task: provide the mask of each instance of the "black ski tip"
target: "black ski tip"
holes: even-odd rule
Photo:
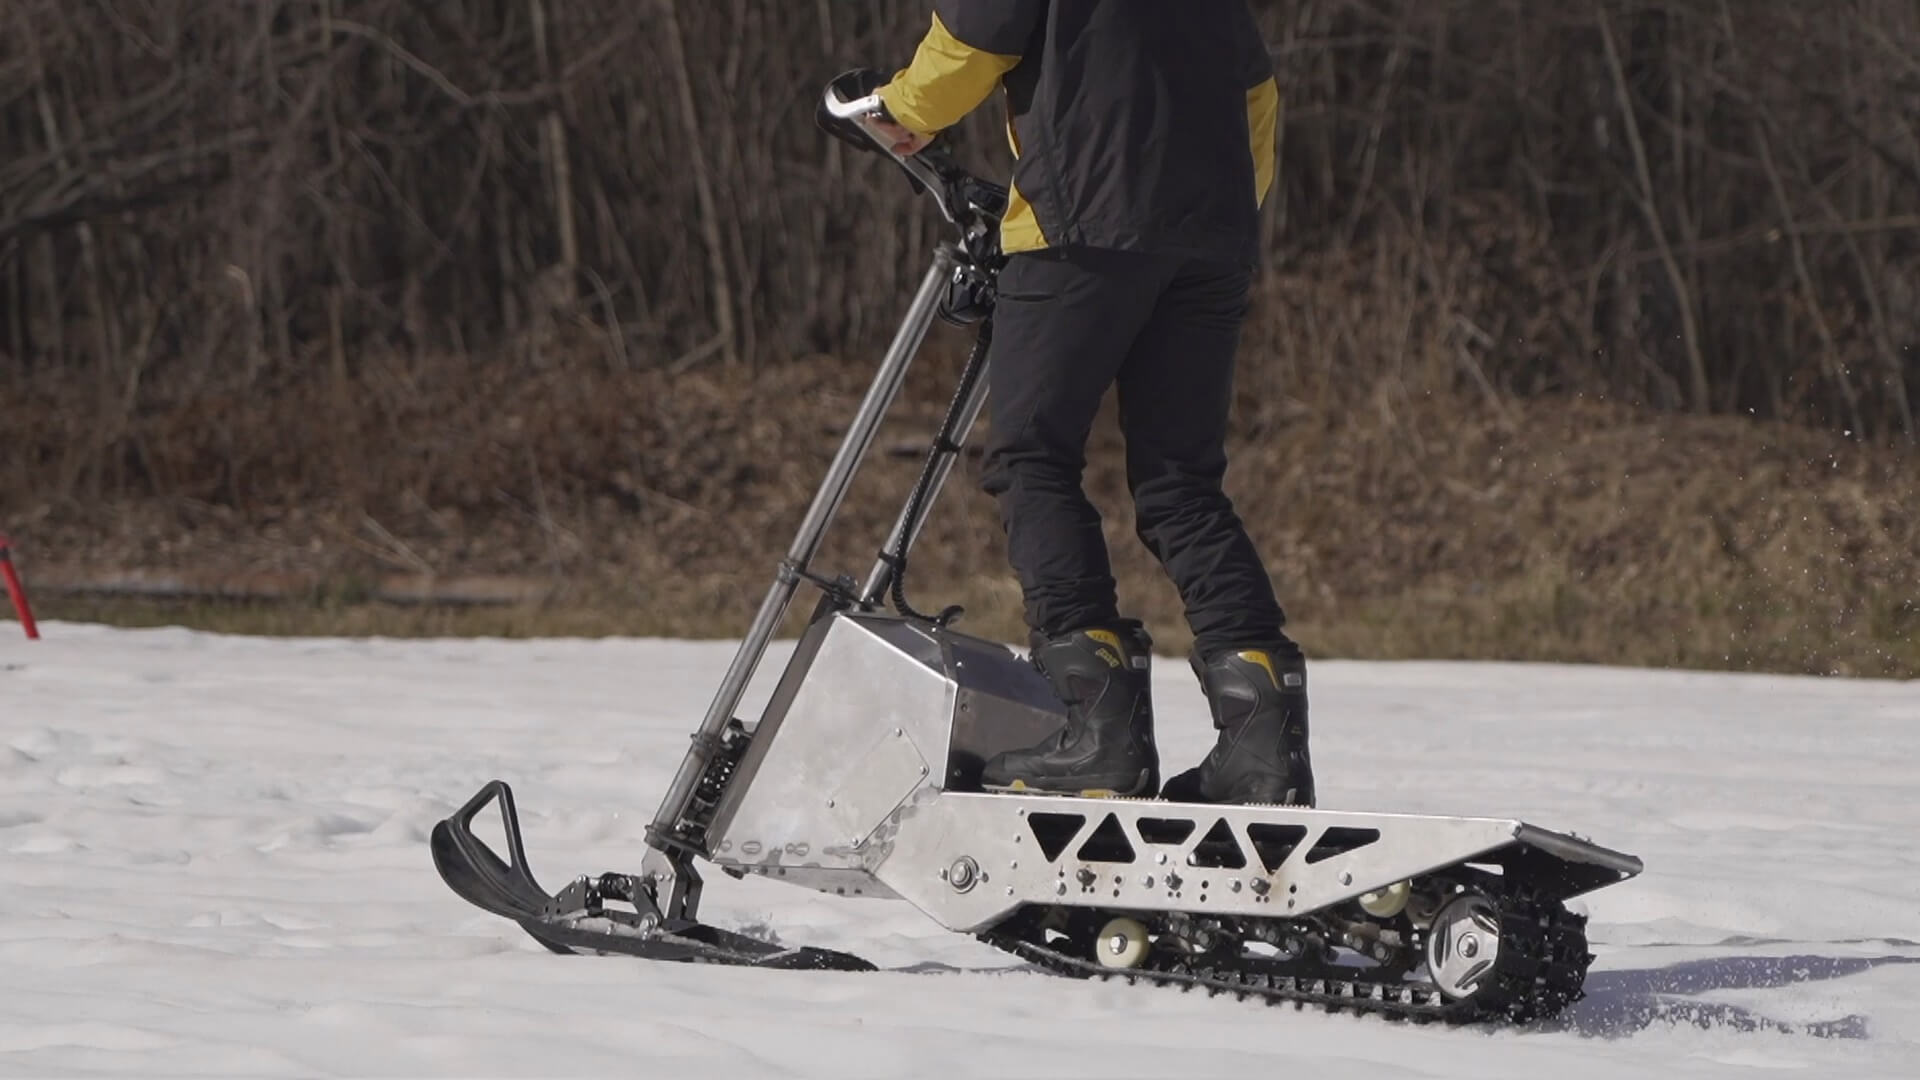
[[[435,825],[430,836],[430,848],[435,867],[446,884],[464,900],[490,913],[517,920],[537,916],[551,898],[532,876],[526,862],[512,792],[504,782],[495,780],[485,786],[459,810]],[[509,853],[505,860],[472,832],[472,821],[488,805],[499,803]]]
[[[857,972],[873,972],[879,970],[877,965],[853,955],[836,951],[809,947],[802,947],[757,963],[753,966],[781,970],[815,970]]]
[[[633,881],[622,874],[578,881],[555,897],[541,888],[528,867],[512,791],[497,779],[484,786],[460,809],[434,826],[430,838],[431,857],[443,881],[461,898],[485,911],[511,920],[549,951],[563,955],[623,955],[652,960],[805,971],[876,971],[876,965],[850,954],[809,947],[790,947],[687,920],[663,920],[649,896],[632,893]],[[472,824],[477,816],[497,803],[507,844],[504,856],[475,835]],[[628,912],[604,904],[606,900],[624,901],[637,908]]]

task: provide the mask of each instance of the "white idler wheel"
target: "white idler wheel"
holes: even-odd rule
[[[1458,895],[1436,913],[1426,944],[1428,970],[1434,984],[1448,1000],[1463,1000],[1478,992],[1497,963],[1500,945],[1500,924],[1498,910],[1490,899],[1478,893],[1469,892]]]
[[[1138,967],[1145,959],[1151,944],[1146,926],[1136,920],[1126,917],[1116,917],[1105,924],[1096,939],[1095,950],[1097,960],[1104,968],[1123,970]]]
[[[1392,919],[1406,909],[1411,895],[1411,881],[1401,881],[1383,889],[1363,894],[1359,899],[1360,906],[1368,915],[1380,919]]]

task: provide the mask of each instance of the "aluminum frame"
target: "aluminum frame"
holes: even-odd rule
[[[1467,863],[1531,859],[1564,898],[1639,874],[1640,860],[1513,819],[1344,812],[1273,806],[1218,806],[1147,799],[1092,799],[979,792],[979,765],[997,751],[1038,743],[1065,720],[1044,679],[1003,645],[889,616],[832,612],[811,628],[712,821],[709,859],[734,873],[763,875],[837,895],[902,898],[950,930],[979,931],[1029,904],[1276,917],[1304,915],[1422,875]]]

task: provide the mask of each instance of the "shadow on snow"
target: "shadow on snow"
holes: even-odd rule
[[[1920,956],[1838,957],[1811,955],[1774,957],[1737,956],[1700,959],[1662,968],[1594,972],[1586,982],[1587,997],[1542,1030],[1567,1031],[1591,1037],[1621,1037],[1659,1026],[1687,1025],[1738,1031],[1771,1032],[1828,1038],[1867,1039],[1867,1018],[1857,1015],[1799,1025],[1767,1018],[1741,1006],[1697,1000],[1697,996],[1718,991],[1772,989],[1845,978],[1884,966],[1920,964]]]

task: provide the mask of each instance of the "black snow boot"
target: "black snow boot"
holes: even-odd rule
[[[1158,755],[1154,744],[1150,684],[1151,640],[1139,626],[1130,624],[1110,629],[1083,629],[1050,639],[1035,636],[1032,663],[1049,680],[1057,697],[1068,706],[1067,723],[1057,734],[1035,747],[1001,753],[985,764],[982,786],[997,791],[1026,791],[1089,796],[1153,796],[1159,785]]]
[[[1170,801],[1243,804],[1258,803],[1314,807],[1315,793],[1308,743],[1308,708],[1303,655],[1290,643],[1281,649],[1235,649],[1203,662],[1196,654],[1191,663],[1205,690],[1219,735],[1215,746],[1201,765],[1169,779],[1161,795]]]

